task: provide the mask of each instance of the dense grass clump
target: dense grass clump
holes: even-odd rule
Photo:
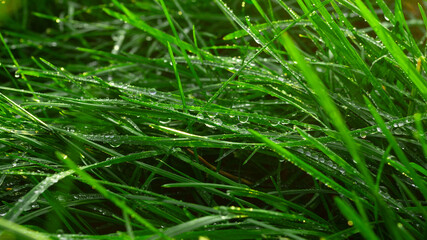
[[[0,239],[343,239],[425,239],[427,235],[427,167],[426,110],[427,88],[426,35],[427,19],[422,1],[416,1],[308,0],[246,0],[242,1],[220,0],[104,0],[88,1],[54,0],[6,0],[0,2],[0,76],[2,80],[0,84]]]

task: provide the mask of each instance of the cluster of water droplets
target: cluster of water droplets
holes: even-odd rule
[[[386,126],[389,131],[396,135],[404,135],[405,133],[405,128],[412,129],[414,129],[412,127],[408,125],[414,122],[414,121],[409,118],[404,120],[396,121],[392,122],[394,123],[387,123]],[[363,139],[364,139],[371,134],[379,133],[379,134],[383,133],[383,130],[378,126],[376,126],[371,129],[367,129],[365,130],[359,131],[359,137]]]
[[[328,159],[327,159],[322,155],[312,150],[305,147],[303,148],[298,148],[296,151],[305,156],[315,160],[322,164],[323,165],[333,170],[338,171],[342,174],[345,174],[346,172],[344,169],[332,161]]]
[[[112,147],[115,148],[120,147],[122,143],[128,142],[128,136],[124,136],[113,134],[109,133],[111,134],[106,133],[108,134],[82,134],[82,137],[92,141],[97,141],[107,143]]]
[[[104,198],[103,195],[94,193],[79,193],[77,194],[71,195],[71,199],[76,200],[89,200],[102,199]]]

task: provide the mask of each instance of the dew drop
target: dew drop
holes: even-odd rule
[[[23,210],[24,211],[28,211],[32,209],[32,206],[30,205],[28,205],[24,207]]]
[[[277,126],[282,122],[279,121],[273,120],[270,122],[272,124],[270,125],[274,127]]]
[[[157,93],[156,89],[152,88],[148,90],[149,94],[151,95],[155,95]]]
[[[249,117],[247,116],[238,116],[238,119],[240,123],[247,123],[249,119]]]
[[[202,120],[204,119],[203,114],[199,113],[196,115],[196,117],[197,119]]]
[[[232,131],[238,131],[239,130],[238,126],[234,125],[230,125],[232,126],[229,126]]]
[[[218,208],[218,212],[221,216],[225,216],[224,217],[228,215],[229,213],[227,208],[223,206],[221,206]]]
[[[171,122],[171,118],[166,119],[168,120],[158,121],[163,124],[167,124]]]
[[[114,148],[117,148],[121,146],[121,143],[116,141],[112,141],[114,142],[110,142],[109,145]]]
[[[215,118],[214,123],[218,125],[222,125],[222,120],[220,119],[216,119]]]
[[[209,112],[207,113],[210,118],[213,118],[217,116],[219,114],[216,112]]]

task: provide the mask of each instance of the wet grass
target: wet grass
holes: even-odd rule
[[[427,18],[423,9],[408,8],[408,4],[354,0],[194,1],[163,0],[151,1],[51,1],[34,1],[1,2],[0,95],[0,215],[1,239],[361,239],[423,239],[427,233],[426,107],[427,91],[426,32]]]

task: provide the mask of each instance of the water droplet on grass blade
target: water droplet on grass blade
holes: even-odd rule
[[[228,209],[226,208],[228,207],[220,206],[218,209],[218,211],[219,215],[224,216],[224,217],[228,215],[229,213]]]
[[[168,120],[160,120],[159,122],[162,124],[167,124],[171,122],[171,118],[166,119]]]
[[[148,93],[151,95],[155,95],[157,92],[157,90],[153,88],[152,88],[148,90]]]
[[[222,125],[222,120],[220,119],[214,119],[214,123],[218,125]]]
[[[213,118],[217,116],[219,114],[216,112],[209,112],[207,113],[210,118]]]
[[[203,114],[199,113],[196,115],[196,118],[200,120],[204,119]]]
[[[111,142],[110,141],[109,145],[114,148],[120,147],[121,146],[121,142],[115,141]]]
[[[249,119],[249,117],[247,116],[238,116],[238,119],[240,123],[247,123]]]
[[[274,127],[279,125],[281,122],[277,120],[273,120],[269,123],[272,124],[270,125]]]
[[[228,127],[233,131],[238,131],[239,130],[238,126],[234,125],[232,125]]]

